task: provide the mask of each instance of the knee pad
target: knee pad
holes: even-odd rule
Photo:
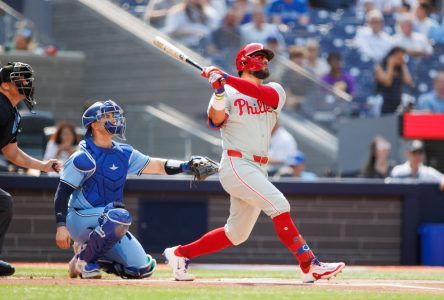
[[[109,250],[127,233],[132,221],[132,217],[128,211],[122,208],[114,208],[106,211],[99,218],[99,224],[91,233],[88,240],[79,255],[80,259],[89,262],[94,262],[105,254]]]
[[[156,260],[151,257],[151,255],[147,254],[147,261],[146,265],[139,267],[125,267],[124,265],[117,263],[105,260],[99,260],[98,262],[101,268],[106,272],[110,274],[114,274],[124,279],[140,279],[150,277],[154,272],[157,264]]]

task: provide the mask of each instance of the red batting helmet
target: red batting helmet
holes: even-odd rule
[[[251,57],[251,55],[258,52],[263,53],[267,58],[269,62],[272,58],[273,60],[274,55],[273,51],[264,48],[263,44],[257,43],[250,43],[241,48],[238,53],[236,59],[236,67],[238,72],[246,70],[254,72],[262,70],[264,65],[262,59],[254,58],[256,57]]]

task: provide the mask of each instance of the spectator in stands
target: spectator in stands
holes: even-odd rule
[[[391,14],[397,12],[401,9],[402,5],[402,1],[400,0],[358,0],[356,9],[361,10],[367,11],[367,12],[374,9],[378,10],[384,13],[385,14]]]
[[[239,25],[240,20],[237,12],[231,9],[227,13],[225,16],[221,27],[214,31],[212,34],[210,45],[208,51],[209,54],[212,58],[216,65],[221,67],[226,70],[228,70],[232,67],[232,63],[235,59],[237,53],[241,46],[241,39]]]
[[[219,27],[218,14],[212,7],[207,4],[206,0],[185,0],[185,1],[171,8],[168,12],[163,31],[178,42],[197,51],[201,52],[207,48],[211,33],[213,31]]]
[[[289,157],[296,152],[297,148],[297,143],[293,136],[283,127],[277,122],[272,130],[271,140],[270,142],[268,154],[268,169],[269,175],[274,174],[278,169],[278,168],[282,167]]]
[[[232,9],[238,13],[239,14],[240,24],[244,24],[248,23],[252,21],[253,10],[254,6],[252,2],[248,0],[235,0],[233,4],[232,5]]]
[[[370,145],[370,154],[368,159],[361,173],[361,177],[370,178],[385,178],[389,176],[392,169],[393,165],[390,159],[391,144],[386,139],[381,136],[376,136]]]
[[[428,35],[428,38],[432,40],[434,43],[439,44],[444,44],[444,17],[441,22],[442,23],[437,25],[439,26],[433,27],[431,28]]]
[[[430,12],[431,8],[429,4],[427,3],[420,3],[416,8],[415,12],[414,27],[415,31],[421,33],[425,36],[428,37],[431,29],[439,26],[437,22],[433,19],[429,17]]]
[[[440,172],[432,167],[423,165],[425,157],[425,148],[423,142],[419,140],[414,140],[408,144],[408,148],[406,152],[407,161],[405,163],[395,166],[391,172],[390,177],[394,178],[405,179],[416,179],[425,182],[439,183],[439,186],[442,191],[444,191],[444,175]]]
[[[273,23],[279,25],[284,24],[290,26],[290,27],[294,24],[306,25],[309,23],[308,8],[308,0],[274,0],[271,4],[269,8],[269,14]]]
[[[255,7],[253,13],[252,22],[241,25],[240,30],[241,32],[242,44],[255,43],[260,43],[265,44],[268,37],[272,36],[276,37],[281,45],[285,45],[284,39],[276,24],[266,23],[266,18],[264,13],[261,7]]]
[[[413,32],[413,20],[412,16],[408,15],[403,15],[399,17],[398,22],[400,32],[397,33],[393,38],[393,45],[401,47],[405,49],[410,56],[415,57],[421,57],[430,55],[433,53],[433,49],[429,42],[424,34],[417,32]]]
[[[323,76],[322,80],[327,83],[342,91],[347,93],[353,96],[355,93],[355,85],[356,87],[355,79],[347,72],[342,69],[342,58],[340,54],[335,52],[331,52],[328,56],[327,60],[330,67],[330,72]]]
[[[281,45],[279,42],[279,39],[275,36],[268,36],[266,40],[266,48],[272,50],[275,54],[276,55],[283,56],[281,55],[286,55],[286,49],[285,45]]]
[[[288,54],[285,45],[281,45],[279,42],[278,38],[274,36],[269,36],[266,40],[266,42],[265,47],[273,51],[277,57],[282,56],[288,58]],[[272,63],[269,65],[270,75],[268,79],[269,82],[273,81],[278,82],[280,82],[283,73],[286,68],[281,64],[276,62]]]
[[[282,84],[287,94],[287,98],[286,105],[292,109],[296,111],[300,110],[304,102],[306,93],[311,86],[311,82],[304,76],[299,72],[297,72],[291,69],[287,69],[283,72],[282,79]],[[303,63],[306,56],[306,48],[299,46],[291,46],[289,49],[289,58],[296,66],[299,70],[304,70]]]
[[[286,166],[282,167],[277,173],[276,176],[277,178],[286,177],[294,177],[306,180],[314,180],[318,178],[316,174],[312,172],[305,171],[305,157],[304,153],[300,151],[296,151],[288,158],[286,162]]]
[[[32,42],[32,31],[28,28],[24,27],[17,30],[17,31],[14,37],[14,41],[6,45],[5,49],[7,52],[10,51],[30,51],[35,50],[37,46],[36,43]]]
[[[438,113],[444,113],[444,71],[439,71],[434,80],[434,90],[425,94],[421,95],[418,100],[418,104],[417,109],[429,112]]]
[[[178,4],[182,0],[163,0],[159,1],[149,1],[146,8],[144,13],[143,20],[152,26],[157,28],[161,28],[165,26],[165,20],[169,10],[173,6]]]
[[[400,47],[394,47],[386,56],[381,63],[375,66],[374,71],[377,87],[377,92],[381,93],[383,100],[381,111],[381,114],[390,114],[395,112],[401,103],[402,90],[405,85],[413,86],[413,80],[407,67],[405,58],[406,50]]]
[[[387,33],[383,31],[384,20],[383,16],[381,12],[377,10],[373,10],[368,12],[366,16],[367,26],[358,29],[354,40],[354,43],[360,53],[377,62],[381,61],[384,56],[389,52],[392,47],[393,42],[391,37]]]
[[[47,144],[45,153],[44,154],[44,160],[48,160],[53,158],[58,160],[63,163],[75,152],[78,148],[79,139],[76,133],[74,125],[68,122],[62,122],[57,125],[56,131],[51,137]],[[50,175],[55,175],[55,173]]]
[[[402,4],[402,5],[399,11],[399,14],[410,13],[411,11],[411,5],[407,2],[403,1]]]
[[[324,58],[319,57],[320,51],[320,47],[318,41],[314,39],[308,39],[305,44],[307,51],[307,58],[304,62],[304,67],[315,74],[320,77],[328,73],[330,69],[329,65]]]

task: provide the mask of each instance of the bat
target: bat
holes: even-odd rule
[[[202,72],[203,68],[197,63],[189,58],[185,53],[172,44],[166,40],[159,36],[156,36],[153,40],[152,42],[155,46],[175,59],[188,64],[196,68]]]

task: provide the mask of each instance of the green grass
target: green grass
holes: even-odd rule
[[[100,285],[100,280],[97,280],[97,285],[64,285],[8,284],[8,280],[0,281],[0,300],[6,299],[10,300],[21,299],[31,300],[38,299],[63,299],[84,300],[91,299],[98,300],[135,299],[139,300],[150,299],[160,300],[164,299],[219,300],[254,299],[262,300],[269,299],[285,300],[290,299],[345,299],[349,300],[360,299],[444,299],[444,295],[434,295],[418,290],[414,292],[389,292],[385,291],[373,292],[350,290],[342,290],[313,285],[303,285],[298,284],[294,286],[285,285],[279,288],[271,288],[267,286],[255,286],[239,285],[215,287],[197,287],[190,282],[189,286],[173,282],[167,287],[135,285],[129,286],[117,285]],[[411,272],[379,271],[351,268],[338,275],[339,279],[422,280],[439,280],[444,282],[444,274],[436,272]],[[295,279],[295,283],[299,283],[299,273],[296,267],[294,271],[285,270],[271,271],[262,270],[258,271],[246,270],[212,270],[195,268],[191,271],[200,279],[226,278],[272,278]],[[67,274],[66,268],[18,268],[14,278],[66,278]],[[152,279],[167,279],[171,278],[170,270],[157,270]],[[115,280],[115,276],[105,274],[103,278]]]
[[[329,299],[351,299],[356,300],[381,299],[422,299],[426,300],[437,299],[443,299],[443,296],[414,294],[381,292],[377,294],[370,292],[344,291],[334,290],[321,290],[310,288],[285,288],[277,289],[245,287],[225,288],[217,287],[207,288],[197,287],[179,288],[128,286],[57,286],[32,286],[34,285],[20,286],[4,285],[0,287],[1,292],[0,299],[24,299],[28,300],[41,299],[45,299],[49,300],[56,299],[76,300],[97,299],[108,299],[112,300],[123,299],[127,300],[134,299],[140,300],[144,299],[167,300],[180,299],[203,300],[223,300],[250,299],[254,300],[275,299],[281,300],[300,299],[320,300]]]

